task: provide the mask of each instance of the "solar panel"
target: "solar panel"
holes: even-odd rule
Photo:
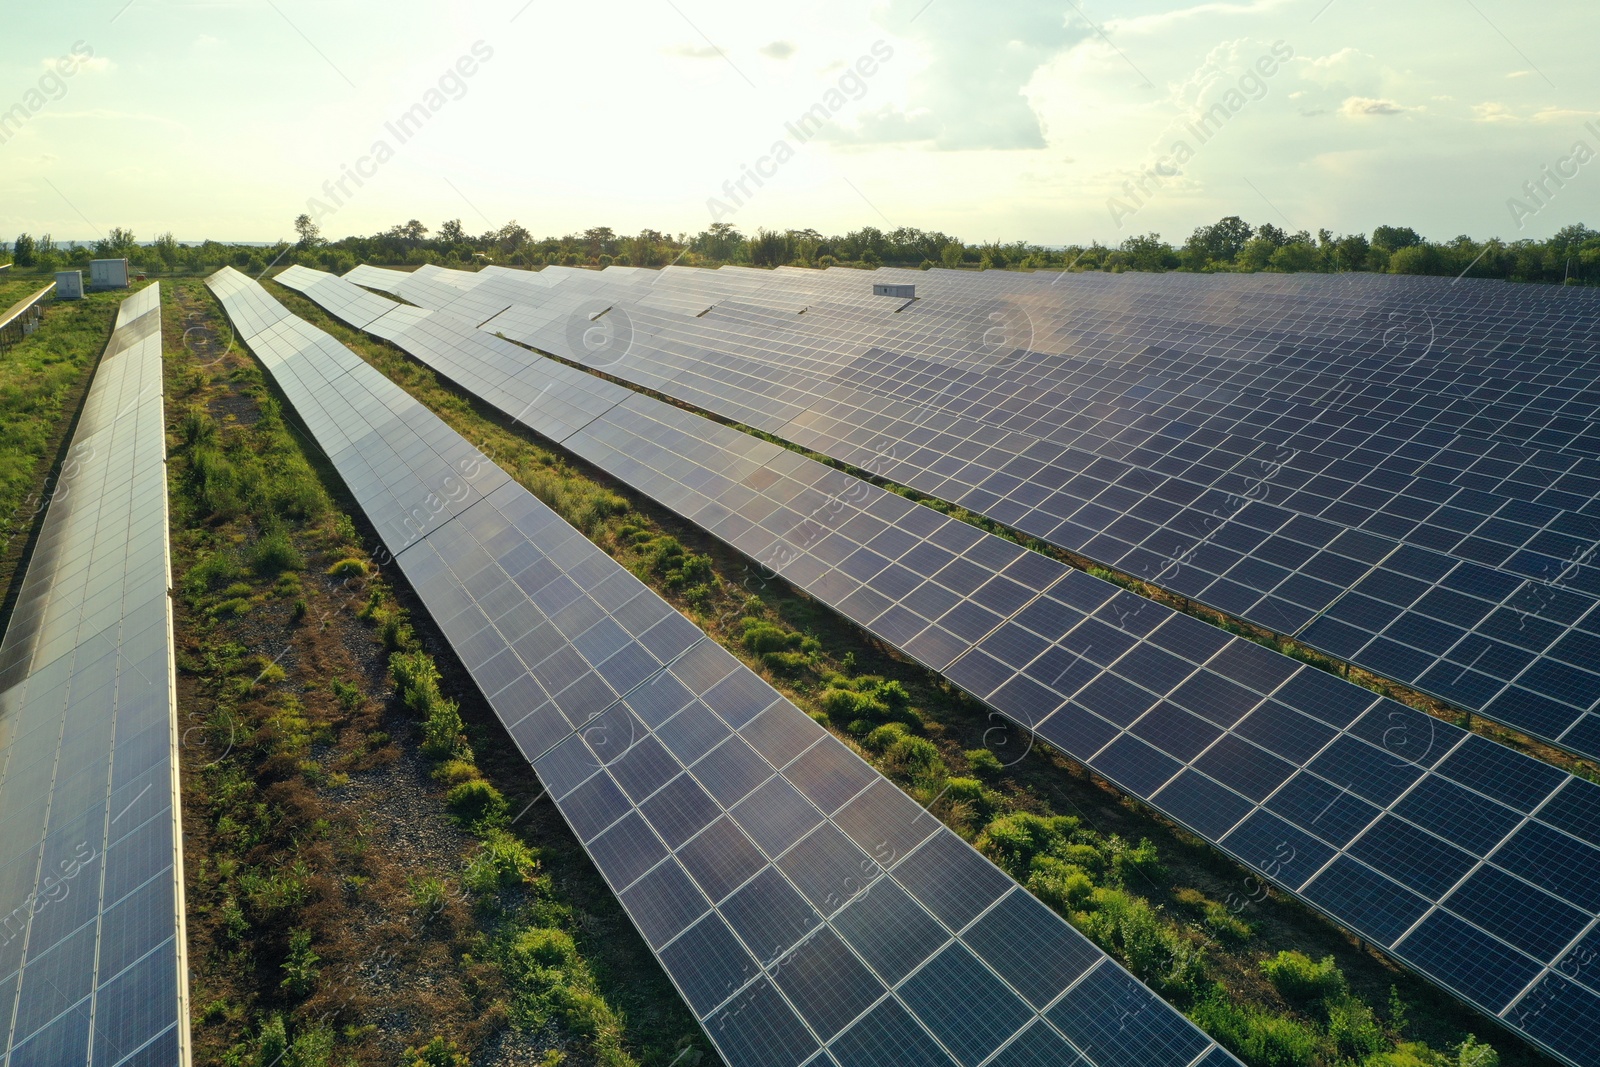
[[[334,366],[316,338],[280,325],[246,338],[348,483],[422,600],[723,1057],[729,1064],[815,1063],[823,1048],[839,1063],[879,1040],[886,1017],[934,1063],[973,1063],[1030,1026],[1065,1044],[1098,1032],[1070,1011],[1027,1000],[968,938],[970,929],[1024,891],[530,494],[365,363]],[[1053,945],[1076,969],[1056,972],[1057,995],[1088,982],[1110,982],[1177,1046],[1215,1055],[1217,1047],[1048,909],[1026,902],[1018,933]],[[838,918],[881,897],[898,902],[905,920],[927,933],[925,951],[907,959],[891,931]],[[238,286],[218,285],[224,307],[257,308],[265,291],[241,300]],[[437,513],[419,518],[408,504],[419,486],[441,501]],[[1132,1065],[1123,1048],[1108,1046],[1088,1062]],[[971,999],[953,1006],[948,983],[959,977]]]
[[[1556,795],[1585,796],[1600,790],[1548,766],[1162,607],[818,464],[643,395],[607,393],[614,405],[576,433],[542,399],[573,370],[524,351],[522,372],[479,394],[614,476],[693,520],[1134,794],[1144,799],[1494,1015],[1507,1006],[1480,1000],[1460,957],[1412,952],[1412,906],[1450,908],[1498,938],[1494,948],[1547,972],[1559,966],[1598,904],[1578,885],[1556,890],[1552,871],[1507,873],[1520,817]],[[516,352],[503,342],[478,340],[464,363],[447,335],[469,333],[471,326],[442,314],[427,334],[401,334],[399,346],[473,390]],[[1457,881],[1476,865],[1496,879],[1505,907],[1525,912],[1548,898],[1551,932],[1540,939],[1505,926]],[[1534,823],[1570,851],[1561,867],[1595,869],[1594,836],[1582,841]],[[1457,848],[1463,822],[1478,828],[1477,838]],[[923,617],[906,606],[926,603],[942,609]],[[1381,885],[1394,907],[1372,904]],[[1368,879],[1361,893],[1345,892],[1352,880]],[[1382,813],[1395,802],[1404,819]]]
[[[728,301],[703,319],[665,313],[636,276],[612,284],[590,279],[566,296],[564,284],[536,291],[485,326],[908,484],[1272,630],[1297,635],[1309,645],[1581,754],[1600,754],[1600,676],[1578,646],[1600,641],[1600,570],[1591,577],[1578,528],[1592,545],[1600,525],[1570,512],[1527,510],[1530,505],[1459,486],[1451,514],[1478,514],[1469,527],[1501,540],[1440,541],[1438,524],[1397,528],[1388,516],[1353,528],[1359,517],[1324,493],[1366,498],[1377,492],[1400,511],[1415,505],[1422,481],[1384,482],[1420,443],[1395,439],[1385,446],[1350,444],[1348,427],[1251,440],[1198,427],[1205,412],[1175,422],[1095,401],[1086,411],[1077,392],[1052,402],[1037,388],[1009,402],[935,362],[899,356],[865,379],[850,371],[879,325],[818,336],[798,332],[793,322],[738,317]],[[1373,605],[1357,583],[1403,599],[1416,575],[1436,572],[1459,597],[1447,605],[1410,599]],[[616,342],[591,347],[573,323],[600,312],[629,318],[623,357]],[[446,309],[455,297],[437,281],[427,297]],[[1546,486],[1572,464],[1538,476]],[[1369,465],[1375,475],[1358,484],[1350,480]],[[1588,499],[1565,494],[1569,508]]]
[[[0,651],[0,1059],[10,1063],[188,1063],[189,1045],[172,632],[170,615],[159,289],[154,283],[123,301],[112,336],[86,396],[63,471],[51,497]]]

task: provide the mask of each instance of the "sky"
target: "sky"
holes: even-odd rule
[[[1376,225],[1410,225],[1429,238],[1542,238],[1575,221],[1600,225],[1600,97],[1600,6],[1586,0],[1407,0],[819,0],[783,5],[735,0],[474,0],[77,0],[70,4],[12,5],[0,49],[0,231],[89,241],[118,225],[148,238],[272,241],[292,236],[295,216],[313,214],[326,237],[373,233],[415,217],[434,228],[450,218],[477,234],[516,220],[539,237],[598,227],[696,233],[715,220],[755,228],[921,227],[965,238],[1060,245],[1156,232],[1174,242],[1225,214],[1299,231],[1370,232]]]

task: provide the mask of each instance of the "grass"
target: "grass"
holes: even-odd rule
[[[627,1066],[703,1056],[693,1020],[658,981],[650,1031],[640,1031],[612,994],[623,984],[597,963],[588,923],[598,878],[550,806],[511,826],[504,780],[490,781],[477,765],[454,699],[464,683],[458,668],[436,666],[424,644],[439,642],[425,624],[414,628],[371,556],[375,542],[352,521],[342,489],[287,422],[255,362],[238,352],[208,367],[184,354],[183,329],[222,329],[221,314],[198,281],[181,281],[167,294],[167,385],[180,711],[186,722],[182,763],[193,1021],[197,1063],[327,1066],[476,1062],[504,1043],[536,1062]],[[625,974],[653,966],[644,946],[609,946]],[[529,938],[568,946],[553,960],[525,947]],[[538,786],[525,764],[517,797]]]
[[[1472,1037],[1493,1024],[1351,938],[1299,903],[1271,891],[1209,846],[1114,790],[1046,746],[997,727],[987,711],[939,677],[897,657],[822,606],[756,571],[731,549],[520,430],[511,429],[502,415],[461,395],[406,355],[344,327],[295,294],[274,290],[287,306],[344,342],[415,396],[818,720],[1174,1003],[1239,1052],[1252,1066],[1300,1062],[1396,1067],[1407,1064],[1544,1065],[1551,1062],[1507,1035],[1497,1055]],[[1286,950],[1309,961],[1331,959],[1345,991],[1337,1001],[1290,1001],[1261,965]],[[498,730],[468,713],[469,729]]]

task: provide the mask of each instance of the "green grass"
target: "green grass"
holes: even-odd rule
[[[108,340],[119,303],[128,296],[127,292],[96,294],[82,300],[48,305],[40,329],[0,356],[0,545],[4,546],[5,564],[0,570],[0,590],[7,584],[17,550],[47,503],[60,472],[51,469],[90,376]],[[37,286],[32,278],[23,283],[16,280],[0,280],[0,311]],[[8,287],[19,290],[9,300]]]

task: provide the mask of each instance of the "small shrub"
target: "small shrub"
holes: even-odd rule
[[[894,744],[908,737],[909,733],[906,727],[898,722],[872,728],[866,735],[862,742],[863,746],[872,752],[881,753]],[[867,725],[866,719],[857,721]]]
[[[988,806],[989,798],[981,782],[974,778],[960,777],[951,777],[946,782],[945,793],[952,801],[972,804],[975,809]]]
[[[1125,883],[1130,877],[1136,875],[1152,883],[1159,884],[1165,881],[1166,873],[1153,843],[1142,838],[1138,846],[1129,847],[1120,837],[1113,835],[1107,843],[1111,859],[1112,876],[1120,884]]]
[[[252,606],[251,600],[240,597],[226,600],[218,604],[212,609],[211,614],[216,618],[234,618],[246,614]]]
[[[296,624],[302,621],[305,617],[308,611],[308,607],[305,599],[296,599],[291,610],[291,622]]]
[[[468,1067],[469,1059],[465,1054],[460,1053],[454,1043],[446,1040],[443,1036],[435,1036],[429,1043],[421,1048],[407,1048],[404,1052],[406,1067]]]
[[[281,1016],[273,1015],[262,1025],[257,1041],[255,1067],[278,1067],[288,1051],[288,1041],[285,1027]]]
[[[1041,856],[1034,861],[1026,882],[1028,889],[1046,903],[1064,913],[1080,910],[1089,899],[1094,889],[1094,884],[1082,868],[1050,856]]]
[[[328,568],[326,572],[328,576],[336,578],[364,577],[369,573],[367,564],[359,558],[350,557],[340,560]]]
[[[338,678],[333,678],[330,683],[330,689],[343,710],[348,713],[356,711],[364,702],[363,694],[359,688]]]
[[[315,988],[320,958],[311,948],[311,934],[309,930],[297,929],[291,932],[288,955],[282,965],[284,976],[280,985],[292,995],[298,997],[305,997]]]
[[[1318,1060],[1319,1035],[1307,1024],[1256,1009],[1237,1006],[1228,1002],[1218,991],[1202,1000],[1191,1013],[1191,1017],[1199,1026],[1251,1067],[1309,1067]]]
[[[516,837],[503,831],[495,830],[486,836],[469,862],[463,880],[468,889],[479,895],[486,895],[522,884],[532,879],[538,868],[538,859],[529,847]]]
[[[275,577],[284,571],[296,571],[304,569],[305,560],[285,530],[277,529],[265,533],[256,543],[251,552],[252,568],[263,577]]]
[[[1042,817],[1024,811],[992,820],[977,839],[977,847],[1016,878],[1025,877],[1035,857],[1065,848],[1067,836],[1077,828],[1077,819],[1065,816]]]
[[[535,928],[527,931],[518,936],[513,948],[514,958],[525,966],[545,968],[567,968],[578,962],[577,947],[570,935],[561,930],[548,928]]]
[[[893,741],[884,752],[884,760],[889,769],[919,780],[945,777],[946,768],[936,745],[925,738],[906,736]]]
[[[1327,1002],[1328,1024],[1328,1036],[1337,1049],[1340,1056],[1360,1062],[1384,1049],[1388,1039],[1370,1007],[1357,997],[1347,995]]]
[[[1296,1005],[1307,1006],[1325,1003],[1348,992],[1346,981],[1331,955],[1315,962],[1303,953],[1285,950],[1260,963],[1263,973],[1285,999]]]
[[[432,778],[448,786],[454,786],[464,782],[478,779],[482,777],[474,764],[463,760],[454,759],[443,762],[432,771]]]
[[[990,750],[985,748],[964,751],[964,755],[973,773],[985,778],[994,778],[1003,772],[1004,766],[996,754]]]
[[[438,878],[430,876],[408,878],[408,884],[414,911],[426,923],[443,911],[448,901],[448,889],[444,882]]]
[[[496,827],[504,818],[509,807],[503,796],[487,781],[479,779],[458,784],[447,792],[447,803],[458,820],[465,826],[481,832]]]

